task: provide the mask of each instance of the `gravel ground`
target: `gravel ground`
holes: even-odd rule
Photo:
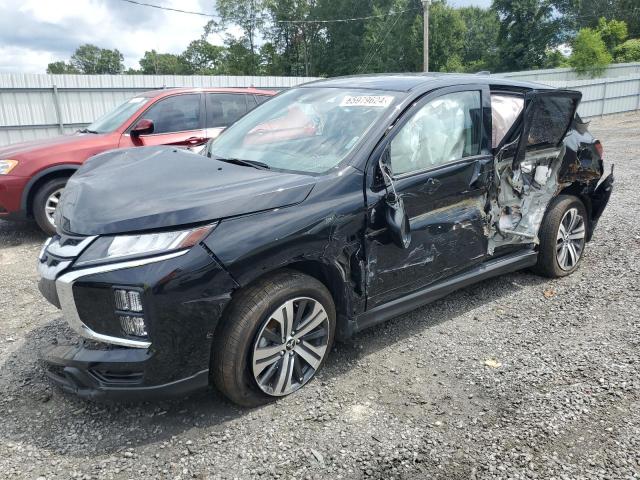
[[[211,390],[180,401],[131,405],[100,405],[86,402],[51,389],[37,363],[37,349],[64,331],[59,312],[42,300],[36,288],[35,259],[44,237],[32,226],[0,222],[0,477],[5,478],[315,478],[570,479],[638,479],[640,473],[640,234],[637,228],[640,170],[636,160],[640,147],[640,113],[595,120],[591,130],[603,141],[607,160],[617,162],[617,181],[613,197],[579,270],[567,279],[547,280],[522,272],[487,281],[356,336],[349,343],[337,345],[325,369],[305,389],[270,406],[251,410],[235,408]]]

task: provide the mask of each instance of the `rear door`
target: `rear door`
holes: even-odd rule
[[[253,95],[221,93],[205,93],[206,116],[205,125],[207,139],[215,138],[226,128],[232,124],[252,108],[256,106],[256,102]]]
[[[391,241],[383,216],[386,188],[375,182],[367,191],[369,217],[365,240],[368,267],[367,308],[393,300],[483,261],[487,253],[487,243],[485,206],[492,175],[493,157],[490,148],[490,103],[488,85],[476,85],[442,89],[428,95],[416,103],[394,126],[390,135],[374,152],[369,168],[378,168],[379,156],[386,155],[393,171],[393,182],[397,193],[402,199],[410,221],[411,242],[408,248],[401,248]]]
[[[143,112],[132,125],[143,119],[151,120],[154,124],[154,130],[152,134],[142,135],[136,138],[131,137],[128,130],[122,137],[120,146],[139,146],[170,145],[184,147],[195,147],[206,143],[204,124],[204,110],[202,94],[198,93],[188,93],[175,95],[159,99]]]
[[[578,91],[562,90],[550,90],[546,91],[533,90],[525,94],[525,109],[522,121],[522,128],[513,159],[512,171],[517,171],[522,163],[526,160],[529,154],[540,150],[561,148],[562,142],[571,126],[581,99],[582,94]]]

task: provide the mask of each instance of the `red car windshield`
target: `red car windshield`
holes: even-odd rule
[[[86,131],[93,133],[109,133],[114,131],[133,115],[138,109],[147,103],[150,99],[146,97],[134,97],[125,102],[107,114],[101,117],[86,128]]]

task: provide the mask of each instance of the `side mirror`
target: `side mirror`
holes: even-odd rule
[[[134,137],[138,137],[141,135],[145,135],[152,134],[154,130],[154,124],[152,120],[148,119],[140,119],[134,126],[130,131],[130,135]]]
[[[411,236],[410,221],[408,215],[405,210],[402,198],[396,192],[387,151],[379,160],[379,165],[387,191],[385,198],[385,217],[389,233],[393,242],[399,247],[404,249],[408,248],[411,242]]]

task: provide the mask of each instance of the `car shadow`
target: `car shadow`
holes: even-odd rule
[[[0,220],[0,248],[18,246],[25,244],[41,244],[48,236],[39,228],[35,222],[29,221],[12,221]]]
[[[244,409],[231,404],[212,388],[183,399],[132,404],[94,403],[66,394],[51,386],[38,359],[37,351],[48,344],[66,328],[61,318],[30,331],[23,343],[9,354],[1,367],[3,374],[0,383],[0,403],[1,421],[0,438],[4,442],[22,442],[56,450],[60,436],[68,438],[61,453],[83,456],[90,451],[103,454],[109,454],[129,447],[166,441],[189,430],[206,428],[208,436],[222,430],[229,421],[266,408]],[[357,361],[413,336],[456,318],[527,286],[542,284],[546,280],[524,272],[520,272],[492,279],[456,292],[438,301],[358,334],[348,341],[337,345],[317,381],[333,380],[349,373]]]

